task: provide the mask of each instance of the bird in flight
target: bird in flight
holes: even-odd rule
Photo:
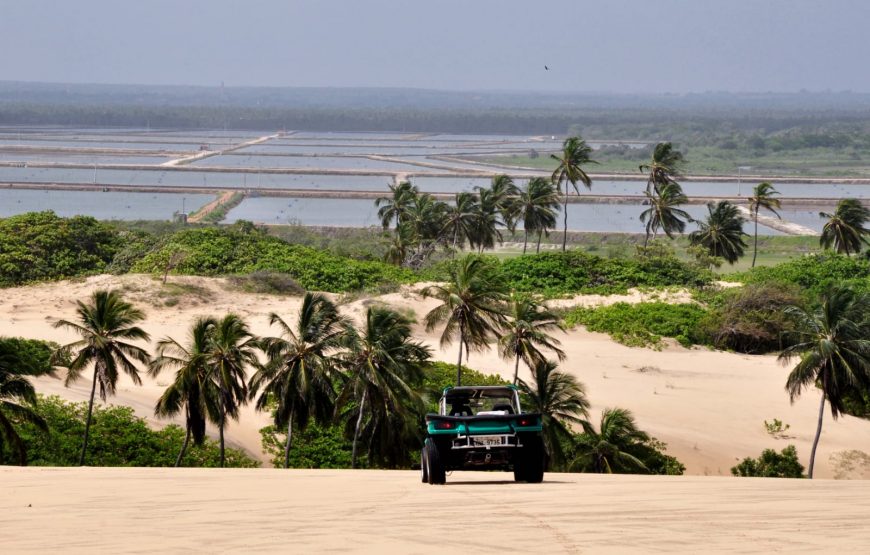
[[[549,67],[546,65],[544,66],[545,70],[549,71]]]

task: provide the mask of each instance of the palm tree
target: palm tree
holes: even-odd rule
[[[518,383],[520,390],[527,395],[531,410],[542,415],[545,449],[550,461],[560,466],[565,460],[563,445],[571,439],[570,425],[582,425],[588,413],[589,404],[584,387],[574,376],[558,370],[555,362],[547,360],[537,360],[532,370],[532,380],[530,384],[520,379]]]
[[[415,196],[403,223],[409,226],[412,243],[415,247],[410,264],[411,267],[419,267],[431,254],[443,239],[442,232],[445,227],[445,223],[448,211],[447,203],[437,201],[431,194],[423,193]]]
[[[577,183],[581,182],[590,190],[592,182],[583,166],[597,162],[591,159],[592,149],[581,137],[569,137],[563,142],[562,151],[558,154],[551,154],[551,158],[556,160],[558,164],[551,177],[552,182],[559,186],[564,182],[565,186],[565,192],[563,200],[564,222],[563,253],[566,249],[567,235],[567,203],[569,191],[568,187],[569,183],[579,195]]]
[[[403,444],[396,440],[398,426],[394,425],[395,420],[403,421],[408,420],[409,406],[420,405],[420,399],[407,382],[420,380],[421,366],[430,357],[430,351],[425,345],[411,340],[411,320],[395,311],[384,307],[368,307],[363,331],[350,330],[345,341],[347,350],[339,356],[339,363],[347,373],[348,378],[343,388],[338,401],[339,406],[346,406],[352,401],[356,401],[356,419],[354,428],[351,460],[352,468],[356,467],[359,440],[365,417],[368,416],[369,436],[379,435],[382,439],[380,445]]]
[[[37,375],[28,371],[27,366],[17,352],[13,350],[7,342],[0,340],[0,459],[6,445],[10,445],[17,453],[18,465],[26,465],[27,456],[25,444],[12,424],[18,422],[31,423],[41,430],[48,432],[46,421],[32,409],[38,400],[33,385],[27,380],[26,375]]]
[[[630,411],[626,409],[615,408],[603,410],[598,431],[588,422],[583,422],[584,433],[579,437],[577,446],[579,454],[571,464],[571,468],[598,473],[607,473],[633,471],[648,472],[647,467],[642,461],[630,453],[631,447],[649,440],[649,435],[638,429]]]
[[[503,174],[497,174],[492,177],[489,189],[490,193],[490,198],[495,211],[497,211],[508,230],[514,232],[517,219],[517,198],[519,194],[519,190],[510,176]]]
[[[408,259],[410,251],[414,246],[414,231],[406,221],[398,225],[391,237],[384,258],[388,262],[400,266],[404,265]]]
[[[685,229],[686,221],[691,220],[690,214],[676,207],[689,202],[678,183],[670,182],[663,185],[654,192],[645,191],[647,199],[644,204],[649,204],[648,208],[640,214],[640,221],[646,224],[645,228],[646,234],[644,245],[646,247],[651,236],[654,238],[660,228],[671,239],[674,233],[682,233]]]
[[[458,245],[460,249],[464,245],[466,241],[473,237],[477,208],[477,196],[472,193],[466,192],[461,192],[455,194],[454,204],[447,211],[442,233],[452,236],[452,247],[454,255]]]
[[[781,206],[781,201],[773,196],[780,194],[769,182],[763,182],[754,187],[753,194],[749,199],[749,208],[754,220],[754,247],[753,258],[751,267],[755,266],[757,255],[758,227],[758,215],[760,209],[765,209],[771,212],[779,218],[780,217],[777,211]]]
[[[403,181],[397,184],[390,184],[389,189],[392,194],[388,197],[380,197],[375,200],[375,206],[379,207],[378,216],[381,220],[382,225],[385,230],[389,227],[391,222],[394,220],[397,227],[405,218],[415,198],[419,192],[417,188],[407,181]]]
[[[215,325],[206,357],[206,363],[209,368],[209,378],[219,391],[218,406],[218,422],[220,446],[220,466],[225,467],[225,446],[224,433],[228,417],[237,420],[240,407],[247,402],[248,392],[246,381],[246,367],[256,368],[260,365],[257,357],[258,339],[253,336],[245,322],[236,314],[228,314]]]
[[[681,152],[674,149],[672,143],[668,142],[663,142],[657,144],[654,148],[651,160],[648,164],[639,165],[639,171],[648,174],[646,192],[651,194],[654,190],[658,191],[665,185],[669,183],[676,183],[676,180],[681,177],[681,172],[685,164],[685,160]]]
[[[81,454],[79,464],[84,466],[96,388],[99,383],[100,398],[105,401],[108,395],[115,394],[119,370],[127,374],[136,385],[141,385],[141,379],[134,361],[146,365],[150,362],[150,356],[145,350],[125,341],[132,340],[149,341],[149,335],[135,324],[145,318],[143,312],[124,300],[117,291],[98,290],[93,293],[88,304],[77,301],[77,321],[60,320],[54,324],[54,328],[67,328],[80,335],[81,339],[60,348],[54,353],[54,362],[71,355],[65,382],[67,386],[79,379],[86,368],[93,364],[93,377]]]
[[[515,296],[511,298],[508,308],[508,321],[503,330],[503,334],[498,341],[500,356],[506,360],[515,359],[515,369],[513,383],[517,384],[519,364],[521,359],[530,369],[545,358],[538,347],[553,351],[561,362],[565,359],[565,353],[557,346],[561,343],[556,339],[550,336],[548,332],[564,329],[558,316],[528,296]]]
[[[517,203],[517,218],[523,222],[524,234],[524,241],[523,254],[526,253],[528,237],[530,232],[538,232],[538,251],[540,246],[540,237],[542,233],[556,225],[556,213],[559,208],[559,202],[558,193],[551,182],[543,178],[532,178],[528,183],[525,188],[520,191]]]
[[[700,245],[707,249],[711,256],[721,257],[732,265],[744,254],[744,250],[747,246],[743,238],[748,235],[743,232],[742,226],[744,222],[738,211],[736,206],[727,201],[720,201],[716,204],[708,203],[708,216],[705,221],[698,221],[699,229],[689,235],[691,245]]]
[[[500,219],[501,213],[499,206],[501,200],[496,192],[489,189],[478,189],[479,201],[476,205],[476,210],[473,225],[473,231],[469,241],[472,246],[477,246],[479,254],[485,249],[493,248],[496,242],[502,242],[502,235],[498,227],[506,224]]]
[[[820,217],[830,220],[824,225],[820,241],[822,247],[827,249],[833,246],[837,252],[849,255],[853,252],[859,252],[864,244],[868,244],[867,236],[870,235],[870,230],[865,227],[870,218],[870,209],[864,207],[858,199],[841,199],[838,203],[835,213],[831,214],[820,212]]]
[[[422,290],[422,296],[439,299],[443,303],[430,311],[425,318],[427,331],[433,331],[439,324],[446,323],[439,342],[442,347],[450,345],[456,338],[459,342],[459,349],[457,367],[457,386],[461,385],[461,368],[463,345],[467,353],[473,350],[482,350],[490,339],[496,336],[501,325],[504,321],[503,304],[506,299],[503,285],[492,277],[483,259],[472,255],[466,255],[451,272],[451,280],[443,285],[433,285]]]
[[[844,411],[843,398],[856,389],[866,391],[870,384],[870,322],[866,319],[870,311],[870,297],[865,293],[860,294],[847,287],[837,287],[823,294],[820,307],[810,312],[796,306],[788,307],[784,312],[795,320],[794,343],[782,351],[779,357],[784,362],[798,356],[800,360],[788,376],[786,387],[792,402],[799,397],[803,389],[814,386],[822,390],[817,428],[812,447],[808,469],[808,477],[813,478],[814,459],[821,432],[825,402],[829,403],[834,420]]]
[[[155,415],[162,417],[172,417],[184,410],[185,416],[185,438],[175,463],[176,467],[180,466],[192,436],[195,445],[201,445],[205,439],[206,421],[219,422],[220,391],[214,382],[209,379],[209,371],[207,357],[217,320],[210,317],[196,319],[189,332],[189,340],[187,348],[171,337],[162,338],[157,344],[156,357],[150,364],[149,375],[156,377],[166,368],[177,368],[175,379],[162,394],[155,407]]]
[[[252,398],[262,389],[255,406],[259,410],[266,410],[272,401],[276,403],[274,421],[276,428],[280,429],[286,426],[287,432],[284,457],[284,468],[288,468],[294,422],[300,431],[305,430],[311,417],[323,424],[330,419],[334,409],[333,365],[328,354],[338,348],[348,325],[345,319],[341,317],[335,304],[323,295],[309,292],[305,294],[297,322],[291,327],[275,313],[270,314],[270,324],[278,324],[283,336],[263,339],[263,347],[269,361],[253,375],[250,384],[250,394]]]

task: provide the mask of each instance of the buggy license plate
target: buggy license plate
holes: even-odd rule
[[[503,445],[504,441],[504,436],[494,435],[496,436],[472,436],[473,444],[481,446],[499,446]]]

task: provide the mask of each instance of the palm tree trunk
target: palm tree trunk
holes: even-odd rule
[[[823,388],[823,390],[819,410],[817,429],[814,439],[811,451],[808,469],[808,478],[813,479],[814,462],[817,446],[819,441],[822,428],[824,409],[826,398],[826,394]],[[823,381],[823,386],[824,388],[824,379]]]
[[[190,416],[190,410],[189,405],[186,408],[186,432],[184,442],[175,462],[174,467],[180,467],[181,462],[188,447],[191,435]]]
[[[95,365],[91,391],[86,422],[85,431],[83,440],[82,451],[80,457],[79,465],[84,467],[85,458],[86,454],[92,415],[97,377],[97,367]]]
[[[220,456],[220,467],[224,469],[225,463],[225,442],[224,435],[225,417],[225,413],[222,411],[219,427]]]
[[[525,225],[524,227],[524,241],[523,254],[526,254],[528,238],[528,229],[525,229]]]
[[[518,353],[516,356],[515,367],[515,369],[513,381],[513,385],[516,385],[518,380],[518,369],[520,360],[520,356]]]
[[[542,236],[543,231],[542,230],[538,232],[537,245],[536,250],[536,254],[539,254]]]
[[[563,200],[564,224],[563,242],[562,247],[562,251],[564,252],[566,251],[567,235],[567,211],[568,189],[568,184],[566,181],[565,188],[565,196]]]
[[[290,413],[288,417],[287,434],[287,438],[285,443],[284,458],[284,470],[289,468],[290,453],[292,437],[293,406],[291,405]]]
[[[456,247],[458,235],[458,228],[456,228],[455,230],[454,228],[453,247],[451,255],[451,258],[455,258]]]
[[[462,351],[464,331],[464,326],[460,325],[459,346],[459,350],[457,366],[457,378],[456,383],[457,387],[461,385],[461,371]]]
[[[754,268],[756,262],[757,252],[758,230],[758,211],[755,212],[754,225],[755,230],[754,235],[754,247],[753,258],[751,267]]]
[[[362,422],[366,401],[367,389],[364,389],[360,404],[359,412],[355,428],[354,437],[352,447],[352,462],[351,460],[352,469],[356,468],[358,440]]]

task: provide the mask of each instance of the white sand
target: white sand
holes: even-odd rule
[[[716,478],[547,474],[543,484],[515,484],[503,473],[452,473],[446,486],[421,485],[417,472],[361,471],[77,468],[49,469],[0,467],[0,538],[3,553],[223,553],[227,552],[512,553],[736,553],[804,552],[859,553],[868,551],[867,523],[870,518],[870,482]]]
[[[621,346],[604,335],[578,329],[560,337],[568,357],[562,368],[575,374],[586,386],[595,421],[603,408],[617,406],[632,409],[642,428],[668,444],[668,451],[686,465],[688,475],[729,475],[729,468],[745,456],[758,456],[764,448],[794,445],[806,465],[815,428],[819,393],[809,391],[792,406],[783,387],[789,369],[778,364],[774,356],[752,356],[670,346],[661,351]],[[0,299],[0,334],[68,342],[76,338],[68,332],[51,327],[56,318],[74,319],[74,300],[86,298],[96,288],[123,288],[128,298],[146,311],[147,320],[142,324],[155,340],[168,334],[182,341],[190,324],[199,315],[221,315],[231,310],[246,318],[256,334],[275,334],[277,330],[268,326],[267,315],[272,310],[294,320],[300,299],[241,293],[224,289],[220,279],[170,277],[170,283],[198,285],[208,294],[207,300],[185,295],[175,307],[161,306],[159,281],[147,276],[97,276],[84,280],[6,289]],[[870,422],[845,416],[835,423],[828,412],[816,461],[816,477],[870,478],[870,466],[865,451],[870,451]],[[152,407],[164,387],[172,380],[168,373],[137,388],[124,378],[112,403],[132,406],[140,416],[151,418]],[[268,415],[245,408],[240,421],[229,426],[227,437],[230,442],[261,458],[259,429],[268,423]],[[424,300],[407,291],[383,296],[376,301],[414,312],[420,320],[438,301]],[[84,380],[68,389],[58,379],[42,378],[35,383],[40,392],[83,401],[89,393],[89,382]],[[472,354],[470,366],[479,370],[511,376],[514,364],[501,361],[494,352]],[[773,438],[764,430],[763,421],[778,418],[791,426],[786,439]],[[344,312],[358,317],[372,300],[358,300],[343,305]],[[456,347],[436,351],[436,358],[455,363]],[[437,347],[437,334],[428,334],[418,325],[417,335]],[[831,456],[846,460],[848,464],[835,464]],[[528,377],[528,371],[521,367],[521,377]]]

